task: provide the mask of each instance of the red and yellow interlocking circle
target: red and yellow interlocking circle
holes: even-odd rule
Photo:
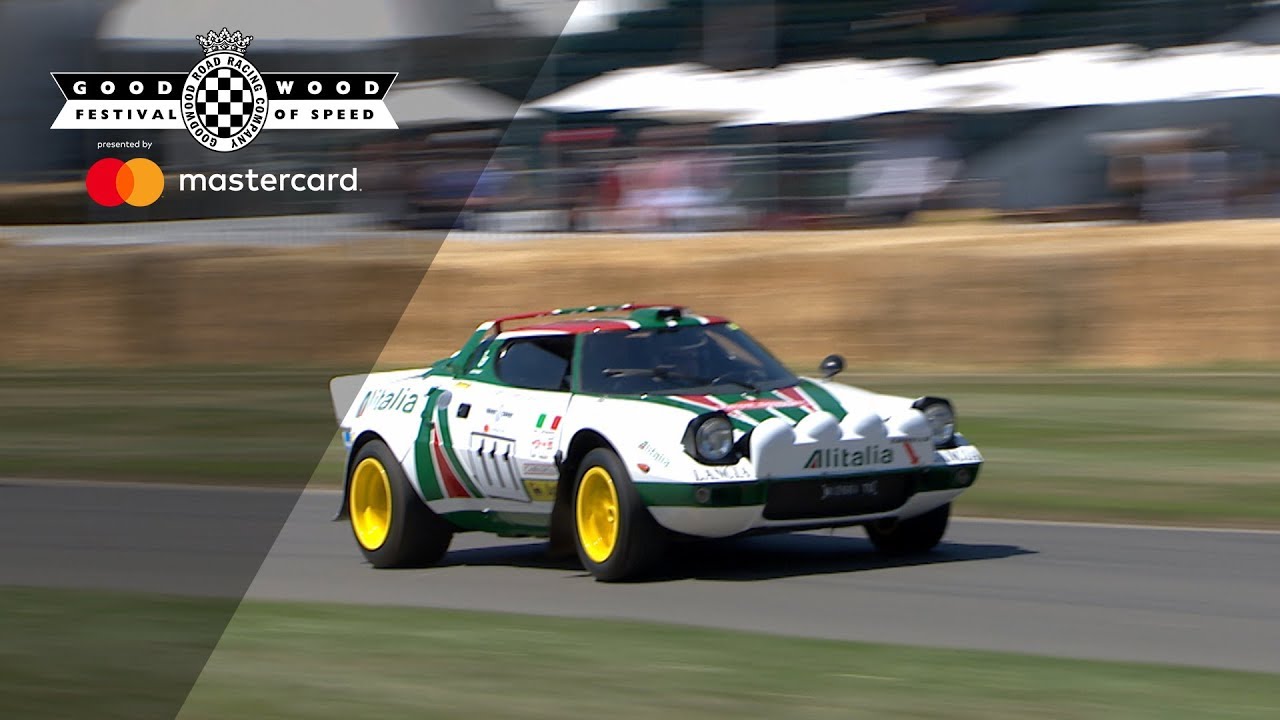
[[[137,207],[149,206],[159,198],[164,189],[164,174],[156,163],[147,158],[135,158],[126,162],[115,158],[103,158],[92,165],[88,171],[85,181],[88,194],[94,201],[103,206],[112,207],[125,203]]]

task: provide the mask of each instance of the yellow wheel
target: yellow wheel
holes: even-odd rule
[[[399,462],[383,441],[373,440],[361,445],[352,459],[343,506],[361,553],[375,568],[418,567],[435,563],[443,557],[451,541],[454,529],[450,523],[433,512],[412,489]]]
[[[597,448],[588,452],[579,463],[572,503],[575,535],[578,555],[585,568],[598,580],[613,581],[633,579],[648,572],[661,558],[667,539],[665,531],[657,524],[632,483],[625,467],[615,453],[607,448]]]
[[[616,548],[619,533],[620,509],[617,490],[612,477],[604,467],[596,466],[588,469],[583,475],[576,498],[576,518],[584,553],[594,562],[602,563],[608,560]]]
[[[385,542],[391,526],[392,514],[391,483],[385,467],[377,457],[368,457],[361,461],[352,472],[349,500],[349,511],[352,528],[358,542],[364,549],[372,551],[379,549]]]

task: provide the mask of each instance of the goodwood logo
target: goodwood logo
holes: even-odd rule
[[[212,151],[229,152],[246,147],[264,130],[291,129],[358,130],[398,128],[384,101],[397,72],[261,72],[245,57],[254,36],[226,28],[195,36],[205,56],[188,72],[51,72],[66,101],[54,123],[52,129],[143,130],[185,129],[199,142]]]
[[[266,122],[268,106],[266,87],[262,74],[246,59],[244,54],[253,38],[238,31],[231,33],[225,26],[221,32],[210,32],[208,36],[195,36],[207,55],[188,75],[182,89],[181,111],[183,122],[196,140],[209,149],[220,152],[229,152],[245,146],[257,136]]]

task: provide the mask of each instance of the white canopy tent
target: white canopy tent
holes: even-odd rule
[[[529,107],[561,113],[633,110],[664,107],[671,104],[710,105],[707,101],[699,101],[696,94],[724,74],[692,62],[672,65],[622,69],[603,74],[531,103]]]
[[[756,107],[727,124],[776,124],[809,123],[862,117],[936,106],[943,98],[922,81],[933,69],[933,64],[920,59],[907,58],[882,61],[852,60],[782,66],[744,93],[754,99]]]
[[[1280,48],[1235,43],[1174,48],[1147,53],[1131,46],[1112,45],[1046,52],[1035,56],[953,66],[937,70],[930,79],[938,88],[952,95],[945,109],[974,110],[1025,109],[1272,95],[1280,94]]]
[[[532,107],[559,112],[618,111],[629,117],[720,119],[723,125],[740,125],[830,122],[904,111],[947,111],[976,112],[1235,97],[1280,95],[1280,47],[1233,43],[1167,49],[1150,52],[1132,46],[1112,45],[1052,51],[1036,55],[938,67],[929,62],[912,58],[879,61],[853,60],[787,65],[769,71],[721,72],[695,63],[619,70],[592,79],[532,103]]]

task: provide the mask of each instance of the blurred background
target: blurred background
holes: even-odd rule
[[[364,133],[270,132],[244,151],[221,157],[189,142],[184,130],[157,134],[152,158],[170,173],[249,164],[264,171],[360,165],[366,191],[358,200],[324,195],[169,198],[130,219],[329,213],[368,218],[381,227],[532,231],[671,231],[832,228],[903,222],[921,211],[983,209],[1004,217],[1041,220],[1176,220],[1270,216],[1276,207],[1278,142],[1271,130],[1277,114],[1280,26],[1268,2],[1167,0],[1030,0],[870,2],[623,0],[485,0],[476,3],[387,1],[335,6],[322,13],[291,12],[287,1],[264,15],[242,1],[177,11],[160,1],[5,1],[3,85],[23,102],[8,103],[2,120],[10,146],[0,161],[0,224],[118,220],[84,204],[75,184],[98,153],[102,132],[46,131],[62,100],[49,77],[29,71],[33,56],[55,69],[108,70],[187,69],[196,56],[192,33],[175,27],[240,22],[256,32],[250,58],[262,69],[397,69],[400,75],[388,103],[402,130]]]
[[[931,363],[943,338],[951,366],[1040,363],[1113,367],[1280,360],[1271,307],[1269,226],[1280,200],[1280,12],[1268,2],[1163,0],[993,0],[985,2],[526,0],[343,3],[235,2],[182,10],[147,0],[2,0],[0,77],[14,101],[0,111],[8,147],[0,157],[0,233],[9,280],[0,293],[12,313],[0,359],[16,363],[312,363],[422,363],[447,352],[479,317],[536,306],[614,299],[620,291],[712,304],[743,317],[798,361],[836,344],[859,363]],[[63,100],[46,70],[187,70],[198,56],[192,28],[243,25],[255,38],[248,55],[261,70],[397,70],[387,104],[401,127],[392,131],[274,131],[234,154],[208,152],[181,130],[159,132],[48,130]],[[146,139],[169,181],[163,198],[148,207],[100,207],[84,193],[84,170],[105,154],[101,141]],[[181,192],[180,172],[359,172],[360,192]],[[771,312],[759,287],[777,285],[783,268],[803,320]],[[967,284],[944,306],[906,288]],[[397,322],[414,328],[382,350]],[[876,308],[888,301],[899,322],[885,323]],[[791,252],[812,240],[829,256]],[[469,251],[486,260],[451,272]],[[625,240],[677,242],[642,248]]]

